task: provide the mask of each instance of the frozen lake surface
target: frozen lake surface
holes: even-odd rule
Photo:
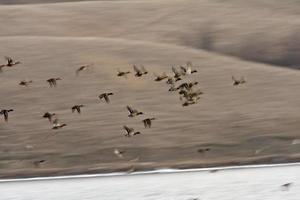
[[[126,199],[135,200],[217,200],[300,200],[300,163],[295,164],[287,164],[277,165],[216,168],[218,170],[206,169],[182,170],[159,170],[154,172],[138,173],[130,174],[86,175],[46,178],[11,180],[0,180],[0,200],[122,200]],[[287,183],[292,183],[289,188],[281,187]]]

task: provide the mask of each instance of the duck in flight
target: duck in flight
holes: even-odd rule
[[[147,128],[151,128],[152,122],[152,121],[156,119],[157,118],[147,118],[143,120],[144,127]]]
[[[58,120],[59,119],[55,119],[53,122],[53,126],[52,129],[59,129],[65,127],[63,126],[67,126],[67,124],[63,123],[65,124],[60,124]]]
[[[134,136],[142,133],[138,132],[134,132],[134,129],[133,128],[129,128],[129,127],[125,125],[125,126],[122,127],[124,128],[126,132],[125,136],[128,137]]]
[[[244,77],[239,78],[241,79],[236,79],[233,75],[232,77],[233,85],[235,86],[246,83],[245,79],[244,78]]]
[[[7,62],[4,66],[8,67],[12,67],[13,66],[22,63],[19,61],[14,61],[11,57],[7,56],[5,56],[5,58]]]
[[[168,78],[168,77],[165,72],[160,75],[154,74],[155,77],[156,75],[155,81],[161,81],[167,78]]]
[[[134,117],[140,115],[144,114],[142,113],[144,112],[139,112],[138,110],[131,108],[133,107],[128,106],[126,107],[129,112],[128,118],[129,117]]]
[[[50,87],[56,87],[57,83],[58,80],[62,80],[62,79],[58,77],[59,78],[51,78],[46,81],[49,83]]]
[[[19,82],[19,85],[22,86],[28,87],[29,85],[30,84],[34,82],[32,80],[26,81],[27,80],[23,80]]]
[[[197,72],[197,70],[193,70],[192,67],[193,66],[191,62],[187,62],[186,67],[180,66],[181,69],[184,75],[189,75]]]
[[[138,77],[140,77],[149,73],[147,71],[144,67],[145,66],[141,66],[140,70],[136,65],[133,65],[133,68],[135,72],[135,76]]]
[[[82,65],[84,66],[80,66],[76,71],[76,76],[78,76],[80,72],[84,71],[90,68],[90,65]]]
[[[81,108],[85,106],[83,105],[75,105],[70,109],[72,109],[72,113],[75,113],[73,112],[78,111],[76,112],[80,114],[81,112]]]
[[[175,83],[176,82],[182,80],[181,77],[183,74],[183,73],[179,71],[173,66],[172,65],[172,70],[174,74]]]
[[[48,122],[52,122],[52,118],[57,114],[53,113],[46,112],[43,116],[43,118],[46,118],[50,121]]]
[[[120,71],[118,68],[118,72],[117,76],[122,77],[127,77],[127,74],[131,73],[129,72],[131,71]]]
[[[107,102],[105,103],[110,103],[109,95],[110,96],[115,94],[112,93],[103,93],[98,96],[101,101],[103,99]]]
[[[127,151],[116,149],[114,149],[114,154],[120,158],[124,158],[123,154]]]
[[[0,111],[0,115],[3,115],[4,117],[4,119],[7,123],[8,119],[8,113],[14,111],[13,109],[3,109]]]

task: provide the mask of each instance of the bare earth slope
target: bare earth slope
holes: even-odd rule
[[[0,55],[10,55],[23,62],[19,66],[7,69],[0,75],[1,108],[12,108],[16,110],[10,116],[9,123],[0,122],[0,177],[49,175],[109,171],[136,169],[152,169],[158,167],[187,167],[292,161],[299,160],[300,145],[295,143],[299,138],[299,88],[300,76],[299,71],[244,61],[185,46],[181,43],[182,29],[175,23],[157,24],[164,20],[158,18],[147,24],[145,12],[162,13],[153,9],[178,9],[172,16],[177,16],[184,7],[180,6],[184,1],[165,1],[161,3],[160,2],[90,2],[0,7],[2,23],[7,23],[6,29],[0,29]],[[199,72],[187,79],[198,81],[204,93],[198,104],[182,108],[178,95],[168,92],[168,87],[164,82],[158,83],[153,81],[154,77],[152,73],[166,72],[171,75],[171,65],[183,64],[188,60],[193,62]],[[116,77],[117,69],[132,70],[132,64],[143,64],[150,72],[147,76],[138,78],[131,75],[126,78]],[[60,130],[52,130],[49,122],[41,117],[46,111],[55,112],[67,126]],[[126,105],[130,105],[144,112],[144,116],[131,119],[127,117]],[[124,137],[123,125],[130,125],[143,134],[130,138]],[[247,83],[237,87],[232,86],[231,75],[246,76]],[[102,103],[97,96],[103,92],[115,92],[110,104]],[[75,71],[81,64],[93,64],[92,70],[75,77]],[[157,118],[151,129],[144,129],[141,119],[152,116]],[[56,88],[49,88],[46,80],[52,77],[63,77]],[[72,113],[70,108],[77,103],[86,105],[81,114]],[[27,88],[19,87],[18,82],[24,79],[33,79],[33,84]],[[113,154],[115,148],[126,150],[122,160]],[[43,159],[47,160],[38,169],[32,162]],[[203,154],[196,152],[200,148],[211,148],[210,152]],[[105,11],[115,13],[113,18],[106,17]],[[290,14],[280,13],[284,16],[292,18]],[[141,16],[133,16],[138,12]]]

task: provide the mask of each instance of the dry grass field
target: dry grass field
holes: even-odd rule
[[[60,2],[54,0],[44,1],[17,0],[13,5],[0,5],[0,56],[10,56],[23,63],[10,68],[6,67],[0,75],[0,109],[13,108],[14,112],[9,113],[9,121],[0,120],[0,177],[18,177],[137,170],[172,167],[182,168],[242,164],[298,161],[300,157],[299,131],[300,109],[300,73],[297,69],[300,65],[300,3],[295,0],[280,1],[276,0],[251,1],[233,0],[148,0]],[[197,104],[183,107],[177,92],[169,92],[165,81],[155,82],[153,73],[166,73],[172,76],[171,65],[184,65],[191,60],[198,72],[186,77],[184,81],[199,81],[198,87],[204,92]],[[149,72],[146,76],[136,77],[131,73],[127,78],[117,76],[117,70],[132,71],[132,64],[143,65]],[[60,121],[68,125],[64,128],[52,131],[52,125],[42,117],[46,111],[56,113]],[[128,138],[124,136],[123,124],[133,127],[142,134]],[[127,104],[144,112],[144,115],[133,118],[128,118]],[[98,95],[104,92],[114,92],[109,105],[98,99]],[[243,85],[232,86],[231,75],[239,77],[244,76],[247,82]],[[157,118],[150,129],[144,129],[142,121],[149,116]],[[62,77],[56,88],[50,88],[46,80],[53,77]],[[86,64],[92,64],[92,69],[82,72],[78,77],[74,74],[77,68]],[[71,107],[76,104],[85,104],[81,114],[72,113]],[[30,87],[23,87],[17,84],[23,79],[34,80]],[[113,153],[115,148],[126,151],[121,159]],[[200,148],[211,148],[207,153],[198,153]],[[39,166],[33,164],[39,160],[47,160]],[[9,1],[0,0],[4,4]],[[4,57],[0,63],[5,63]]]

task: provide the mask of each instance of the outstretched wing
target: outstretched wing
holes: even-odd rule
[[[178,75],[179,73],[175,67],[173,66],[172,65],[172,70],[175,75]]]
[[[108,95],[104,95],[104,100],[105,98],[106,103],[110,103],[110,99],[109,99]]]
[[[126,107],[129,112],[132,113],[135,111],[129,106],[128,106]]]
[[[136,67],[138,66],[134,65],[133,64],[133,68],[136,73],[141,73],[141,70]]]
[[[187,69],[182,66],[180,66],[181,71],[184,73],[188,72],[187,71]]]
[[[144,73],[148,73],[144,66],[141,66],[141,71]]]

